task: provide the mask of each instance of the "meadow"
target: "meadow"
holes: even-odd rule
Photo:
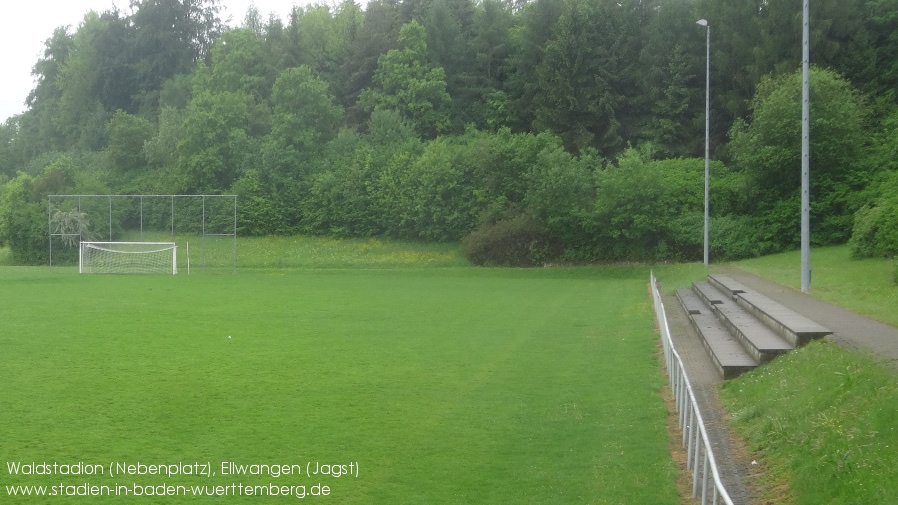
[[[0,267],[0,301],[4,312],[0,346],[0,462],[3,503],[45,503],[45,498],[9,496],[11,488],[77,491],[82,484],[148,494],[166,491],[162,486],[206,486],[208,491],[281,494],[251,498],[263,504],[296,500],[300,487],[307,498],[340,503],[679,503],[665,425],[667,412],[659,392],[665,381],[659,366],[645,266],[513,270],[465,267],[451,246],[410,247],[369,241],[305,243],[305,252],[260,257],[261,242],[240,239],[240,266],[236,274],[157,276],[77,275],[72,268]],[[11,475],[10,463],[42,468],[41,463],[101,465],[116,475]],[[53,503],[126,502],[121,496],[53,498]],[[144,503],[182,503],[185,497],[142,496]],[[202,497],[201,503],[229,503],[235,496]],[[242,465],[255,475],[234,475],[229,462]],[[210,476],[184,475],[207,466]],[[136,474],[118,472],[129,464]]]

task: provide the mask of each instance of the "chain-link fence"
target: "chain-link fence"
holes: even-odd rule
[[[233,195],[49,195],[48,200],[48,241],[50,266],[77,265],[79,245],[82,241],[135,242],[150,241],[167,241],[177,243],[179,251],[178,260],[180,271],[188,272],[191,266],[205,270],[231,269],[236,273],[237,259],[237,197]]]

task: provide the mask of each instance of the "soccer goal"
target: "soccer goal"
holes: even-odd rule
[[[79,273],[134,274],[177,274],[177,245],[173,242],[80,242]]]

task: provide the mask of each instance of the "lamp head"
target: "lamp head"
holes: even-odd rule
[[[705,19],[701,19],[696,22],[696,23],[702,26],[708,27],[708,21]]]

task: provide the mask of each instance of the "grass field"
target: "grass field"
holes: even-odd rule
[[[0,273],[3,330],[0,334],[0,482],[4,495],[14,486],[96,486],[209,485],[234,493],[233,483],[263,486],[327,486],[332,503],[677,503],[676,470],[668,452],[664,405],[658,393],[664,381],[658,366],[646,267],[508,270],[444,266],[459,262],[450,249],[396,249],[373,257],[392,257],[394,261],[326,260],[307,254],[295,261],[342,268],[295,268],[292,260],[262,268],[239,268],[237,275],[161,276],[80,276],[68,269],[2,267]],[[178,464],[209,463],[214,476],[119,475],[111,476],[10,475],[10,463],[67,464]],[[301,475],[222,476],[222,463],[301,465]],[[329,465],[338,472],[357,470],[357,475],[305,475],[307,463]],[[121,503],[125,498],[70,497],[52,503]],[[256,244],[241,241],[241,264],[266,263],[251,253]],[[182,497],[143,497],[140,503],[183,503]],[[261,504],[295,500],[296,487],[289,496],[252,498]],[[3,496],[2,503],[44,503],[46,499]],[[231,503],[234,496],[202,497],[201,503]],[[345,250],[343,257],[365,257]],[[346,245],[332,244],[336,255]]]

